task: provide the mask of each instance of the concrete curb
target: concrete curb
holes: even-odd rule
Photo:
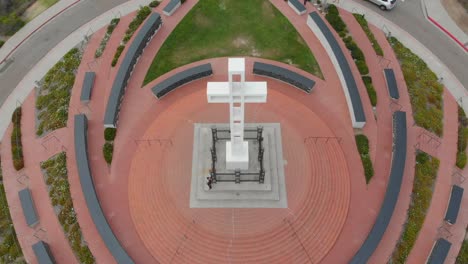
[[[9,57],[13,54],[15,50],[35,33],[39,30],[46,24],[56,17],[70,8],[82,0],[62,0],[57,3],[42,13],[24,26],[21,30],[16,33],[10,38],[8,40],[0,50],[0,68],[2,68]]]
[[[10,117],[16,107],[22,104],[22,103],[33,89],[36,85],[35,82],[40,80],[47,72],[53,66],[71,49],[90,36],[96,31],[105,26],[109,23],[111,19],[115,17],[115,14],[120,14],[124,16],[136,10],[141,6],[148,5],[152,0],[131,0],[111,9],[90,21],[72,33],[58,44],[45,56],[36,64],[32,70],[28,72],[13,91],[4,102],[0,109],[0,135],[2,138],[10,123]]]

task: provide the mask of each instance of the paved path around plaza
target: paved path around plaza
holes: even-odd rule
[[[445,9],[440,0],[420,0],[423,7],[423,11],[428,20],[450,37],[454,41],[464,50],[468,53],[468,35],[464,33],[451,18]]]

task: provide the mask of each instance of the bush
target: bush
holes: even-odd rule
[[[24,162],[22,145],[21,138],[22,137],[21,132],[21,120],[22,112],[21,107],[17,107],[19,108],[16,108],[12,115],[13,131],[12,129],[11,138],[11,149],[13,164],[14,168],[18,171],[24,168]]]
[[[465,239],[463,242],[458,255],[456,259],[455,264],[464,264],[468,263],[468,240]],[[465,237],[466,239],[466,234]]]
[[[108,41],[110,38],[115,28],[120,21],[120,18],[113,18],[107,28],[106,34],[105,35],[101,41],[99,46],[96,50],[95,54],[95,58],[99,58],[103,53]]]
[[[361,134],[360,134],[355,136],[356,142],[358,148],[358,152],[362,155],[364,155],[369,154],[369,144],[368,139],[365,135]]]
[[[361,156],[361,158],[365,174],[366,181],[367,185],[369,183],[371,179],[374,174],[374,170],[373,167],[372,162],[369,156],[368,155],[366,156]]]
[[[361,74],[361,75],[365,75],[369,73],[369,70],[367,65],[365,61],[363,60],[356,60],[355,63],[358,69]]]
[[[465,152],[457,152],[456,165],[458,168],[463,169],[466,165],[467,160],[467,156]]]
[[[339,15],[339,12],[335,5],[331,4],[328,8],[328,12],[325,17],[330,24],[339,34],[341,32],[348,33],[346,25]]]
[[[150,1],[149,7],[153,8],[157,7],[160,3],[159,1],[152,1],[151,3]]]
[[[369,98],[371,102],[371,105],[375,107],[377,104],[377,96],[376,92],[372,83],[372,78],[368,76],[362,76],[362,79],[365,85]]]
[[[382,56],[383,56],[383,51],[381,47],[375,38],[374,34],[372,32],[369,28],[368,24],[364,16],[364,15],[357,14],[353,14],[358,23],[360,24],[363,30],[366,34],[368,38],[371,43],[373,48],[377,55]]]
[[[113,144],[108,142],[106,142],[103,147],[103,152],[104,158],[108,164],[111,164],[113,155]]]
[[[0,49],[5,43],[5,41],[1,40],[0,41]]]
[[[0,236],[2,239],[0,243],[0,262],[3,263],[26,263],[20,260],[23,256],[21,249],[19,245],[13,223],[11,217],[6,197],[4,186],[1,182],[0,184],[0,222],[1,226],[0,231]],[[1,168],[0,170],[0,178],[2,178]]]
[[[106,128],[104,131],[104,137],[106,141],[113,141],[115,139],[116,133],[116,128]]]
[[[112,61],[112,67],[114,67],[117,63],[119,58],[125,47],[124,45],[119,45],[117,48],[116,52]]]
[[[14,111],[12,115],[12,120],[11,120],[13,124],[19,124],[22,116],[22,109],[21,107],[17,107]]]
[[[0,17],[0,35],[12,36],[13,35],[26,24],[16,12],[12,12],[7,15],[1,16]]]

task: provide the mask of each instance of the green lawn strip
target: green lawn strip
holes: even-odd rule
[[[95,58],[99,58],[103,53],[108,41],[110,38],[115,28],[120,21],[120,18],[115,18],[113,19],[112,19],[109,25],[108,25],[106,33],[101,41],[99,46],[96,50],[95,54]]]
[[[36,102],[37,115],[38,123],[36,133],[39,136],[43,135],[45,132],[54,130],[60,128],[65,127],[68,119],[68,110],[71,93],[74,83],[77,70],[81,60],[82,52],[78,48],[73,48],[56,64],[49,70],[45,76],[39,83],[39,90]]]
[[[457,147],[456,166],[461,169],[465,167],[467,160],[466,150],[468,138],[468,121],[465,113],[463,109],[459,105],[458,110],[458,136]]]
[[[156,55],[146,75],[143,85],[176,68],[193,62],[209,58],[231,56],[248,56],[264,58],[291,64],[320,78],[324,78],[317,62],[308,46],[289,21],[267,0],[253,0],[249,1],[227,0],[222,1],[214,0],[205,0],[198,2],[176,27],[166,40]]]
[[[1,240],[0,245],[0,263],[13,263],[11,264],[27,263],[24,259],[22,251],[18,241],[11,217],[5,191],[5,188],[3,184],[3,176],[2,178],[1,163],[0,165],[0,179],[2,182],[0,182],[0,208],[1,206],[0,215],[0,236]]]
[[[410,97],[414,119],[417,125],[426,129],[434,133],[439,136],[442,136],[443,130],[443,87],[439,82],[437,77],[429,68],[425,62],[403,45],[394,37],[390,37],[389,41],[399,61],[403,73]]]
[[[70,192],[70,188],[68,180],[68,173],[66,165],[66,155],[64,151],[41,163],[41,167],[43,171],[44,176],[49,192],[49,197],[57,215],[59,221],[75,255],[81,263],[89,264],[90,263],[95,263],[95,260],[91,252],[83,239],[81,230],[77,220],[75,211],[73,207],[73,203]]]
[[[466,239],[463,242],[458,255],[455,262],[457,264],[464,264],[468,263],[468,240]],[[466,235],[464,236],[466,237]]]
[[[369,183],[374,174],[374,171],[371,159],[369,153],[369,143],[368,139],[365,135],[361,134],[355,136],[357,146],[361,159],[365,174],[366,182],[367,183]]]
[[[130,23],[121,42],[121,43],[117,49],[111,64],[113,68],[117,63],[124,49],[126,44],[131,38],[136,31],[143,22],[151,13],[151,8],[147,6],[142,6],[138,11],[134,18]]]
[[[415,173],[410,205],[408,212],[408,216],[402,233],[392,257],[392,263],[405,263],[408,256],[414,244],[423,225],[426,214],[431,202],[434,185],[436,179],[439,166],[439,160],[423,152],[419,152],[416,157]]]
[[[358,23],[360,24],[363,30],[367,36],[372,45],[373,48],[375,52],[378,56],[382,56],[384,55],[383,51],[381,47],[375,38],[374,34],[373,34],[368,25],[367,21],[364,16],[364,15],[353,13],[353,15]]]
[[[21,121],[22,111],[21,107],[17,107],[12,115],[13,131],[12,129],[11,140],[11,148],[13,164],[14,168],[18,171],[24,168],[23,148],[22,143],[21,136],[22,138],[21,127]]]
[[[113,149],[114,145],[113,145],[116,134],[116,129],[114,128],[106,128],[104,131],[105,145],[104,143],[103,150],[103,154],[104,158],[108,164],[111,164],[113,156]]]

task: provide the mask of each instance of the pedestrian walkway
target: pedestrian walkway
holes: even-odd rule
[[[440,0],[422,0],[423,10],[424,14],[429,21],[444,32],[446,34],[453,40],[463,49],[468,52],[468,35],[461,29],[458,26],[452,19],[447,12],[443,6]]]
[[[6,41],[0,50],[0,72],[2,67],[6,64],[8,59],[20,45],[46,24],[57,16],[59,15],[73,6],[81,0],[61,0],[43,12],[38,16],[29,22],[22,28]]]

